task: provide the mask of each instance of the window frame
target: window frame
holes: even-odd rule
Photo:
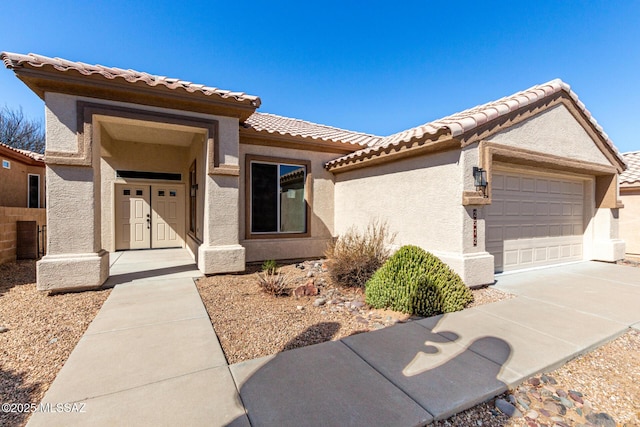
[[[195,237],[197,234],[197,192],[198,188],[197,177],[197,167],[196,160],[195,158],[189,169],[189,213],[188,211],[189,219],[189,233]]]
[[[37,174],[28,173],[27,178],[27,208],[40,208],[41,202],[40,204],[41,194],[41,175]],[[36,206],[31,206],[31,177],[37,177],[37,201]]]
[[[311,185],[312,181],[311,166],[311,162],[307,160],[246,154],[245,159],[245,181],[244,185],[245,189],[245,239],[275,239],[298,238],[306,238],[311,237]],[[305,209],[305,232],[252,232],[252,199],[251,176],[251,163],[260,163],[280,165],[299,166],[305,167],[304,193]]]
[[[2,167],[5,169],[11,169],[11,161],[6,159],[2,159]]]

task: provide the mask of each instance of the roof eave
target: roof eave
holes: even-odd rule
[[[264,130],[259,130],[240,126],[240,143],[256,145],[260,144],[259,140],[271,142],[275,144],[265,144],[263,145],[286,146],[292,148],[317,151],[330,151],[339,154],[349,154],[354,152],[363,148],[361,145],[348,142],[329,140],[318,138],[277,133]]]
[[[181,110],[236,117],[242,121],[247,119],[260,106],[260,99],[252,100],[248,99],[240,100],[231,97],[224,98],[218,94],[207,95],[201,92],[189,92],[185,89],[172,89],[162,85],[150,86],[144,82],[129,82],[123,79],[115,79],[111,80],[97,74],[91,75],[84,75],[74,70],[59,71],[49,67],[36,68],[28,65],[6,66],[12,69],[18,78],[43,100],[46,92],[53,92],[71,95],[105,99],[115,101],[128,102],[166,108],[168,104],[172,108]]]

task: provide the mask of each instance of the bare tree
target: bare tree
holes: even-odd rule
[[[22,108],[12,109],[5,105],[0,112],[0,142],[15,148],[27,150],[39,153],[44,153],[45,147],[45,134],[42,121],[27,118],[24,114]]]

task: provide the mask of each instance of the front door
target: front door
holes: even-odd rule
[[[184,187],[180,185],[136,185],[118,184],[114,187],[116,192],[115,233],[116,250],[182,247],[184,232]]]

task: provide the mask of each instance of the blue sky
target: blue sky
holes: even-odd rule
[[[262,100],[262,111],[380,135],[388,135],[499,98],[558,77],[569,83],[622,152],[640,150],[640,139],[635,128],[640,110],[640,1],[415,1],[387,2],[215,1],[189,2],[111,0],[94,2],[61,0],[54,1],[1,1],[0,50],[22,53],[34,53],[90,63],[139,70],[260,96]],[[21,106],[29,117],[43,118],[43,103],[7,69],[0,70],[0,105]]]

